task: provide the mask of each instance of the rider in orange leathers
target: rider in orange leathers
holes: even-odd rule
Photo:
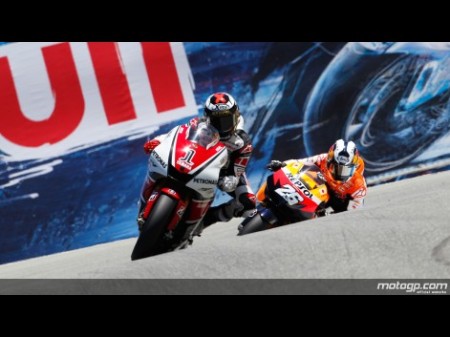
[[[283,162],[276,160],[271,161],[267,166],[269,169],[274,171],[293,161],[297,161],[309,163],[313,163],[319,167],[326,181],[329,191],[330,199],[326,207],[331,207],[336,213],[359,208],[364,204],[364,199],[367,192],[367,187],[364,175],[364,162],[359,153],[353,141],[346,141],[339,139],[332,145],[327,153],[319,154],[311,157],[295,160],[290,160]]]

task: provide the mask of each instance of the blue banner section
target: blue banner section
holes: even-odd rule
[[[272,159],[300,158],[325,152],[337,138],[354,139],[366,163],[366,175],[371,185],[450,168],[449,102],[450,92],[450,45],[445,43],[270,43],[266,42],[232,43],[183,43],[193,78],[192,88],[197,108],[191,115],[132,136],[124,136],[48,158],[13,160],[10,152],[0,148],[0,263],[7,262],[74,249],[115,240],[137,236],[136,217],[140,186],[146,174],[147,158],[142,149],[143,143],[202,112],[202,104],[208,95],[217,91],[227,91],[236,98],[245,119],[245,127],[253,140],[255,150],[247,170],[252,189],[256,190],[266,177],[265,165]],[[216,203],[225,199],[219,195]],[[0,50],[11,47],[7,43]]]

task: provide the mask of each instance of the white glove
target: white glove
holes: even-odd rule
[[[221,190],[225,192],[233,192],[236,188],[238,184],[239,180],[237,177],[233,176],[226,176],[221,178],[220,177],[218,185]]]

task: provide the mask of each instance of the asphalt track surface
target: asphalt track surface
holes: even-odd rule
[[[193,245],[186,249],[132,262],[130,256],[136,239],[130,239],[0,266],[0,279],[209,279],[450,279],[450,171],[436,174],[431,174],[369,188],[364,209],[342,213],[244,236],[237,238],[237,227],[242,219],[236,219],[226,223],[218,223],[205,230],[200,238],[196,238]],[[20,289],[14,289],[12,280],[8,284],[10,291],[20,293]]]

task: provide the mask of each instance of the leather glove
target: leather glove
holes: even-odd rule
[[[268,169],[272,171],[276,171],[280,169],[281,167],[285,167],[286,165],[287,164],[278,160],[273,160],[265,167]]]
[[[317,217],[323,217],[329,215],[329,211],[328,213],[327,209],[323,208],[319,208],[321,209],[316,210],[316,213]]]
[[[150,154],[160,143],[160,141],[155,139],[148,141],[144,144],[144,150],[146,154]]]
[[[228,193],[233,192],[236,188],[239,182],[239,180],[237,177],[233,176],[226,176],[221,178],[220,177],[218,185],[221,190]]]

